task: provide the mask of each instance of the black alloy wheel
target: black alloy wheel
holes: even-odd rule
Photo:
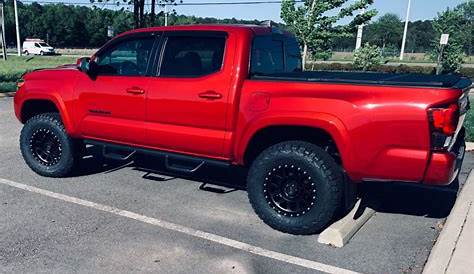
[[[272,146],[264,150],[253,162],[249,170],[247,181],[247,190],[250,203],[257,214],[265,223],[274,228],[286,233],[307,235],[319,232],[330,223],[341,207],[344,187],[344,178],[342,169],[336,162],[333,157],[321,148],[314,144],[302,141],[286,141]]]
[[[279,213],[285,216],[296,217],[303,215],[310,211],[315,204],[317,191],[315,183],[312,182],[312,178],[305,169],[293,164],[287,164],[283,165],[279,165],[268,172],[263,186],[266,200],[271,207]]]
[[[41,128],[34,131],[30,139],[30,149],[33,156],[40,164],[47,166],[51,166],[57,164],[61,158],[62,152],[62,146],[59,138],[54,132],[49,129],[45,128]]]

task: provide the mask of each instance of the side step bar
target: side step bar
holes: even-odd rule
[[[121,161],[130,160],[138,154],[143,155],[147,155],[164,159],[166,169],[174,172],[185,173],[194,173],[204,166],[211,166],[223,168],[226,168],[230,166],[229,162],[205,158],[186,155],[163,151],[130,146],[92,140],[83,140],[87,144],[102,147],[102,153],[105,158]]]

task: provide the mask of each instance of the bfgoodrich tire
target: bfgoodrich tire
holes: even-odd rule
[[[331,221],[342,204],[343,186],[343,175],[341,169],[330,155],[317,146],[310,143],[298,141],[289,141],[274,145],[262,152],[253,163],[249,171],[247,182],[247,189],[250,202],[255,211],[264,222],[273,228],[286,233],[297,234],[311,234],[319,232]]]
[[[26,122],[21,132],[20,139],[20,146],[22,155],[27,165],[34,171],[42,176],[51,177],[63,177],[70,174],[77,159],[75,156],[76,145],[74,140],[68,136],[64,126],[58,113],[44,113],[33,117]]]

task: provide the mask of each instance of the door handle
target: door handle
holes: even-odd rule
[[[126,92],[132,94],[138,95],[140,94],[144,94],[145,92],[144,90],[138,87],[133,87],[126,89]]]
[[[218,93],[214,91],[207,91],[205,92],[199,93],[199,97],[202,98],[206,99],[211,100],[221,99],[222,98],[222,94]]]

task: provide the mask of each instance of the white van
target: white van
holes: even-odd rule
[[[47,44],[44,40],[38,39],[26,39],[23,44],[23,53],[26,55],[33,54],[40,55],[55,54],[54,48]]]

